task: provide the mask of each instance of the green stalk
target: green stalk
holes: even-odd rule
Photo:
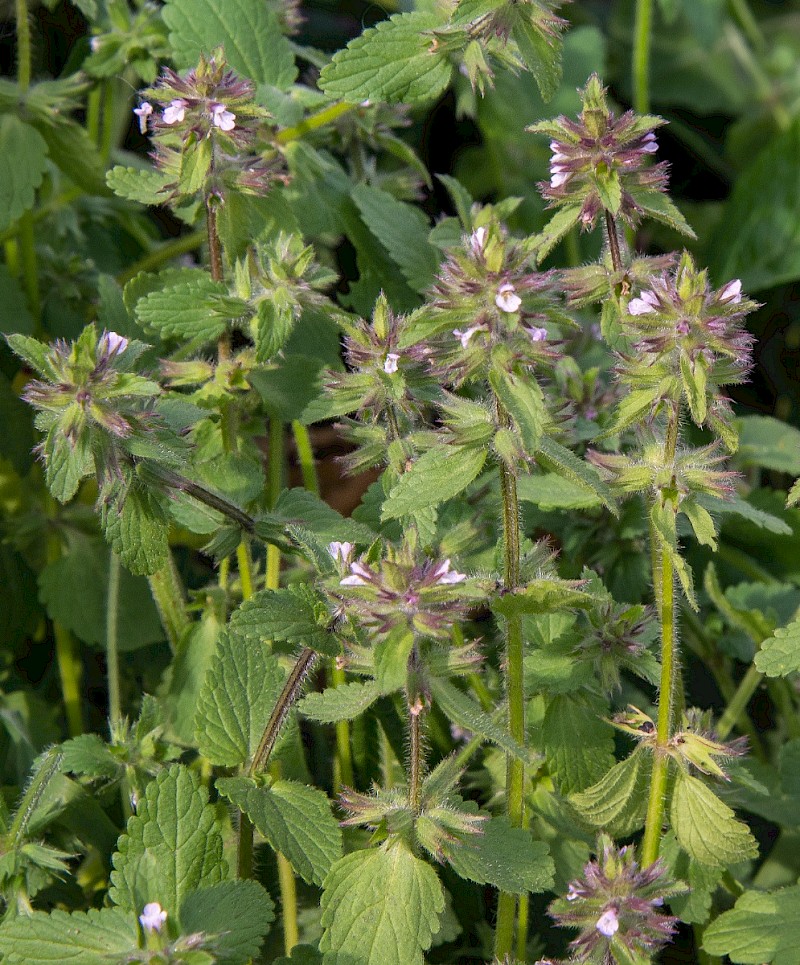
[[[647,114],[649,110],[649,71],[652,16],[652,0],[636,0],[634,28],[634,45],[632,62],[633,108],[638,114]]]
[[[716,727],[717,737],[723,742],[744,715],[748,703],[763,679],[763,675],[757,669],[755,665],[751,665],[728,703]]]
[[[522,747],[525,743],[525,711],[523,677],[523,658],[524,654],[521,617],[515,614],[506,618],[506,689],[508,700],[508,722],[510,736]],[[504,589],[509,592],[520,584],[520,551],[519,512],[516,475],[504,464],[500,463],[504,548]],[[498,898],[497,920],[495,935],[495,957],[501,961],[510,954],[513,944],[517,900],[514,894],[500,891]],[[509,821],[513,827],[522,827],[524,822],[524,787],[525,775],[523,762],[508,754],[507,760],[506,805]],[[507,416],[497,404],[501,423],[507,421]],[[519,922],[518,941],[527,942]]]
[[[83,707],[81,691],[82,665],[77,643],[70,631],[58,622],[53,621],[53,632],[55,644],[55,651],[69,736],[76,737],[84,732]],[[47,562],[52,563],[60,559],[62,552],[61,541],[56,533],[51,533],[47,542]],[[48,494],[47,503],[51,515],[55,516],[57,510],[55,501]]]
[[[642,850],[642,866],[648,866],[658,858],[668,778],[669,757],[667,751],[673,720],[673,710],[677,672],[675,620],[675,575],[673,561],[667,553],[660,552],[660,562],[653,574],[661,631],[661,672],[658,705],[656,736],[653,765]],[[674,408],[668,418],[665,442],[665,466],[674,462],[678,439],[679,412]],[[651,526],[650,538],[652,543],[656,538]]]
[[[102,100],[102,85],[97,82],[89,93],[87,98],[86,115],[86,129],[89,136],[95,145],[99,148],[101,144],[101,138],[100,123]]]
[[[51,748],[45,755],[41,765],[36,772],[25,792],[18,806],[12,823],[8,833],[9,842],[15,845],[19,845],[26,834],[30,820],[36,810],[49,783],[58,771],[64,755],[55,748]]]
[[[292,423],[292,429],[303,482],[304,488],[318,496],[320,492],[311,440],[307,427],[295,419]]]
[[[153,599],[169,644],[173,653],[177,652],[181,638],[191,622],[187,612],[182,584],[172,554],[169,552],[167,564],[160,570],[148,577],[148,581]]]
[[[30,86],[32,74],[31,39],[31,34],[28,5],[27,0],[15,0],[16,29],[17,41],[17,82],[22,94],[26,94]]]
[[[112,730],[122,717],[119,663],[118,630],[119,590],[120,586],[121,564],[118,556],[112,549],[110,553],[109,565],[108,590],[106,604],[106,665],[107,673],[109,718]]]
[[[298,139],[304,135],[333,122],[341,116],[356,108],[357,105],[343,102],[337,102],[302,120],[296,125],[284,129],[277,134],[275,139],[277,143],[285,144]]]
[[[108,78],[103,83],[102,112],[103,112],[101,138],[99,143],[102,159],[107,167],[109,163],[115,139],[116,87],[116,82],[114,78]]]
[[[135,262],[117,276],[118,283],[123,286],[139,273],[154,271],[167,262],[198,249],[207,240],[207,231],[197,230],[161,245]]]
[[[252,560],[248,543],[244,539],[237,548],[237,559],[243,600],[248,600],[253,596],[254,588],[253,569]]]

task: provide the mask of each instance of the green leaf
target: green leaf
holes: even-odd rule
[[[138,929],[135,916],[118,908],[104,908],[70,914],[58,909],[48,914],[41,911],[6,918],[0,926],[0,952],[6,965],[58,965],[67,961],[72,965],[107,965],[109,961],[124,960],[138,950]]]
[[[618,174],[614,170],[610,170],[603,174],[598,171],[595,175],[594,181],[603,207],[615,215],[619,212],[622,198],[622,189]]]
[[[510,33],[516,42],[525,65],[533,75],[541,93],[543,100],[547,101],[551,99],[558,89],[562,77],[561,60],[561,46],[560,41],[539,28],[529,15],[529,11],[536,11],[536,6],[532,4],[518,5],[509,2],[508,9],[517,14]]]
[[[107,194],[105,178],[105,164],[96,146],[84,128],[74,121],[60,119],[54,123],[55,118],[49,116],[46,121],[32,122],[46,143],[50,158],[65,175],[78,187],[88,194],[102,196]]]
[[[285,674],[277,660],[269,651],[266,644],[254,639],[242,639],[223,631],[220,635],[216,651],[198,700],[195,722],[195,732],[200,752],[214,764],[221,766],[238,766],[248,760],[257,747],[283,686]]]
[[[169,195],[165,190],[167,186],[175,180],[174,176],[152,169],[128,167],[117,165],[108,171],[105,178],[107,186],[119,197],[146,205],[153,206],[165,204]]]
[[[709,546],[712,550],[716,550],[717,544],[715,523],[709,512],[701,505],[691,498],[683,501],[680,507],[681,512],[688,518],[698,542],[703,545]]]
[[[602,720],[601,716],[605,708],[582,697],[565,694],[553,696],[548,702],[542,726],[542,737],[549,771],[561,793],[566,794],[586,789],[597,783],[614,764],[612,728]]]
[[[178,764],[162,772],[147,786],[144,799],[139,802],[137,813],[128,820],[126,833],[119,839],[117,852],[112,859],[110,899],[122,908],[139,914],[146,903],[157,901],[170,916],[176,917],[185,897],[196,888],[215,884],[224,878],[227,866],[223,853],[222,826],[215,808],[208,804],[208,794],[198,775]]]
[[[308,695],[299,702],[298,709],[303,716],[324,723],[333,723],[343,720],[353,720],[370,707],[381,695],[381,690],[375,682],[358,682],[354,681],[337,687],[328,688],[321,693],[313,693]]]
[[[652,408],[654,403],[664,393],[664,381],[657,386],[646,389],[630,391],[619,403],[610,426],[596,438],[601,439],[616,435],[645,416]]]
[[[214,0],[169,0],[163,11],[163,19],[170,32],[169,39],[174,58],[179,68],[195,66],[201,53],[209,54],[219,46],[224,47],[225,60],[233,70],[256,83],[288,90],[296,78],[297,74],[292,48],[288,40],[282,35],[276,15],[270,7],[259,0],[226,0],[223,5]]]
[[[598,782],[569,798],[569,802],[584,822],[596,828],[601,829],[616,838],[628,837],[643,826],[646,813],[649,787],[650,760],[644,752],[634,751],[628,758],[616,764],[600,778]]]
[[[507,616],[518,614],[536,614],[573,608],[590,609],[597,602],[596,598],[581,590],[581,581],[569,581],[556,578],[543,578],[531,581],[520,589],[505,593],[492,601],[491,605],[494,612]]]
[[[110,500],[101,503],[101,524],[106,538],[125,566],[135,575],[148,575],[154,573],[166,565],[169,553],[168,540],[169,522],[160,498],[150,490],[135,483],[128,488],[127,493],[119,489]]]
[[[256,360],[260,362],[270,361],[284,348],[291,335],[297,320],[296,304],[286,289],[278,289],[259,302],[257,307],[255,340],[256,346]]]
[[[423,953],[431,946],[433,936],[439,929],[439,918],[445,907],[443,890],[435,871],[426,863],[414,857],[401,841],[393,840],[377,849],[356,851],[339,860],[326,878],[321,905],[324,933],[320,943],[324,965],[424,965]]]
[[[547,844],[533,839],[530,830],[511,826],[507,817],[503,816],[484,822],[481,826],[481,833],[469,836],[461,843],[448,845],[445,850],[447,859],[455,871],[462,877],[480,884],[490,884],[502,891],[520,895],[548,890],[553,886],[554,867]]]
[[[19,333],[30,335],[33,331],[33,320],[27,304],[27,299],[18,279],[13,276],[6,265],[0,265],[0,288],[3,292],[3,300],[0,306],[0,333],[4,334]]]
[[[483,711],[477,703],[448,681],[432,677],[428,683],[432,696],[443,713],[449,720],[472,733],[479,735],[494,743],[510,754],[528,764],[531,760],[531,754],[510,737],[505,727],[497,724],[491,716]]]
[[[587,509],[600,505],[599,497],[587,490],[554,473],[542,473],[534,475],[523,475],[517,480],[518,496],[521,501],[531,502],[544,511],[556,509]]]
[[[757,669],[768,677],[785,676],[794,672],[800,671],[800,621],[796,621],[785,627],[777,629],[773,636],[764,641],[760,650],[755,656],[754,662]]]
[[[686,882],[688,890],[670,898],[670,910],[684,922],[695,924],[705,924],[711,915],[715,894],[725,870],[721,868],[710,868],[693,860],[679,847],[673,831],[668,831],[663,837],[660,848],[660,856],[666,864],[669,877],[674,881]]]
[[[720,515],[727,515],[734,514],[743,518],[760,528],[779,535],[792,535],[793,531],[791,526],[782,519],[770,513],[758,508],[746,500],[738,496],[722,500],[702,494],[695,498],[698,503]]]
[[[105,644],[106,634],[109,550],[100,540],[79,538],[73,541],[66,553],[53,562],[46,565],[39,575],[39,596],[51,619],[75,633],[84,642],[100,646]],[[135,577],[123,569],[120,575],[117,615],[118,629],[118,647],[123,651],[133,650],[164,640],[164,634],[147,581],[141,577]]]
[[[60,767],[63,772],[98,778],[115,779],[124,765],[98,734],[87,733],[68,740],[61,746],[62,758]]]
[[[277,780],[270,786],[259,786],[252,778],[237,777],[217,780],[216,786],[220,794],[242,811],[246,813],[256,828],[268,841],[274,850],[284,854],[297,874],[307,883],[321,885],[334,864],[342,856],[342,831],[332,813],[329,800],[322,790],[291,781]]]
[[[733,909],[722,913],[704,932],[703,949],[713,955],[727,955],[735,965],[759,965],[764,962],[779,965],[798,965],[800,961],[800,917],[797,912],[800,905],[800,885],[769,893],[749,891],[744,893],[737,901]]]
[[[756,842],[745,824],[736,819],[734,812],[715,795],[702,781],[679,770],[676,777],[670,812],[670,820],[678,841],[690,856],[702,864],[714,867],[728,865],[757,856],[758,850]]]
[[[183,934],[202,932],[215,936],[213,943],[215,961],[222,965],[238,965],[257,957],[264,938],[275,918],[274,905],[269,895],[258,882],[251,880],[224,881],[190,892],[185,898],[180,910],[180,923]]]
[[[548,417],[543,394],[538,384],[530,377],[523,379],[510,372],[492,369],[488,377],[497,398],[510,415],[518,432],[527,455],[533,456],[540,447],[542,432]]]
[[[349,518],[344,517],[312,492],[298,487],[282,492],[273,510],[274,514],[313,533],[322,540],[329,542],[340,541],[369,544],[373,542],[377,534],[370,528]]]
[[[376,102],[400,103],[422,103],[438,97],[450,82],[452,67],[445,50],[435,47],[434,37],[428,32],[443,25],[439,14],[420,12],[398,14],[365,31],[335,55],[331,63],[322,70],[319,85],[329,95],[355,104],[366,99]]]
[[[4,231],[34,204],[36,190],[41,184],[47,165],[47,144],[37,130],[10,113],[0,114],[0,231]]]
[[[401,689],[406,686],[408,675],[408,662],[414,642],[414,633],[406,626],[401,624],[394,628],[381,640],[376,644],[374,652],[374,663],[375,681],[382,694],[387,694]]]
[[[568,205],[558,210],[541,232],[535,236],[532,242],[537,253],[537,262],[541,263],[555,246],[579,221],[581,212],[581,205]]]
[[[282,957],[274,961],[273,965],[322,965],[322,957],[319,951],[314,947],[310,945],[300,944],[293,947],[290,957]]]
[[[563,477],[575,485],[595,495],[612,513],[617,514],[612,495],[608,487],[601,479],[594,468],[551,438],[543,436],[535,458],[545,469]]]
[[[747,416],[738,420],[740,432],[740,443],[736,458],[744,467],[755,466],[795,475],[800,474],[800,429],[772,417],[764,416]]]
[[[800,501],[800,479],[797,479],[793,484],[787,496],[786,505],[790,507],[797,505]]]
[[[680,365],[684,394],[688,403],[692,419],[699,427],[705,422],[707,414],[707,366],[702,356],[698,356],[692,363],[684,352],[680,353]]]
[[[438,254],[428,240],[430,227],[427,219],[419,209],[397,199],[385,191],[365,184],[359,184],[352,190],[352,197],[364,222],[390,255],[411,287],[416,291],[421,292],[430,286],[438,270],[439,260]]]
[[[796,118],[789,129],[769,139],[764,148],[738,176],[731,194],[723,208],[718,228],[708,243],[712,276],[722,282],[733,277],[740,277],[745,290],[751,292],[779,286],[800,278],[800,172],[795,161],[800,154],[800,122]],[[736,232],[728,231],[731,224],[736,226]]]
[[[390,493],[382,508],[382,518],[386,520],[412,514],[420,510],[434,507],[455,496],[468,486],[479,474],[486,460],[485,449],[448,446],[430,450],[422,455],[401,477]]]
[[[227,289],[223,283],[214,281],[207,277],[159,291],[153,291],[136,304],[136,317],[146,330],[163,338],[173,338],[206,342],[215,340],[225,331],[228,319],[236,317],[248,309],[246,304],[233,299],[226,299]],[[229,302],[235,303],[236,307],[230,306]]]
[[[43,452],[45,459],[45,477],[50,494],[61,503],[66,503],[74,496],[82,480],[94,472],[94,460],[89,443],[88,435],[83,433],[73,441],[63,433],[59,424],[55,424],[48,432],[43,443]]]
[[[630,193],[639,209],[647,216],[690,238],[696,238],[695,233],[678,208],[667,195],[657,191],[642,189],[631,189]]]
[[[338,639],[329,628],[330,617],[320,597],[305,584],[298,584],[286,589],[260,591],[244,603],[233,615],[230,622],[230,633],[237,638],[242,638],[253,644],[277,641],[300,644],[329,656],[337,656],[341,650]],[[321,611],[325,620],[323,624],[318,623],[317,614]]]

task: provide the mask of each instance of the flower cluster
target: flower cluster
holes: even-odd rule
[[[602,688],[606,693],[621,689],[620,673],[623,668],[654,683],[658,678],[658,663],[648,648],[657,636],[657,628],[652,611],[647,607],[636,604],[617,604],[610,598],[583,615],[584,622],[580,640],[574,651],[576,659],[593,663]]]
[[[577,122],[562,116],[553,121],[546,121],[530,126],[527,130],[549,136],[551,149],[550,180],[539,185],[543,197],[557,206],[580,205],[580,223],[585,228],[594,227],[598,215],[605,209],[633,226],[643,214],[642,196],[664,192],[667,182],[666,163],[650,164],[651,156],[658,150],[654,130],[665,122],[655,116],[640,116],[629,110],[617,118],[608,106],[606,91],[597,75],[592,75],[582,93],[583,108]]]
[[[464,619],[477,598],[476,591],[465,574],[453,570],[450,559],[415,561],[408,547],[392,552],[377,565],[353,559],[354,549],[351,543],[330,543],[329,551],[336,562],[340,578],[332,593],[346,609],[357,616],[360,624],[384,635],[397,627],[405,626],[421,637],[446,639],[453,624]]]
[[[478,226],[465,239],[461,248],[451,250],[433,289],[433,310],[448,319],[448,328],[432,340],[432,370],[454,384],[483,377],[492,354],[502,345],[509,361],[531,366],[551,363],[557,356],[558,328],[575,324],[558,306],[555,297],[556,280],[553,272],[541,273],[528,268],[530,254],[524,245],[511,240],[495,219]]]
[[[677,919],[661,911],[664,899],[675,892],[664,879],[664,868],[659,860],[644,869],[640,869],[632,847],[617,848],[608,836],[601,835],[598,842],[597,859],[586,864],[582,877],[571,882],[566,897],[552,902],[549,912],[560,926],[580,929],[580,935],[569,944],[573,954],[572,961],[597,965],[613,965],[617,961],[650,960],[652,954],[668,942],[674,932]],[[622,955],[613,955],[617,948]]]

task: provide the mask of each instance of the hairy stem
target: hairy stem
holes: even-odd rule
[[[108,712],[112,728],[122,717],[118,637],[119,594],[121,570],[120,558],[112,549],[109,556],[108,592],[106,602],[106,666],[108,690]]]
[[[26,93],[30,86],[32,74],[31,39],[31,32],[27,0],[15,0],[17,51],[17,83],[22,94]]]
[[[607,209],[605,212],[605,219],[606,231],[613,268],[615,272],[620,272],[623,266],[619,242],[618,228],[614,217]]]
[[[422,746],[422,708],[418,703],[409,701],[409,773],[408,804],[414,814],[419,814],[421,806],[422,764],[423,753]]]
[[[522,747],[525,743],[525,711],[523,677],[523,643],[521,617],[515,614],[506,619],[506,656],[505,679],[508,702],[508,723],[510,736]],[[519,512],[516,475],[504,464],[500,463],[502,502],[504,554],[504,587],[506,591],[515,589],[520,583],[520,549]],[[525,775],[523,762],[508,754],[507,769],[506,804],[508,816],[512,827],[522,827],[524,820],[524,785]],[[501,960],[512,951],[514,933],[514,922],[517,904],[516,895],[500,891],[499,895],[495,936],[495,957]],[[509,418],[497,405],[501,423]],[[520,925],[518,941],[527,941],[522,935]]]
[[[173,653],[177,651],[181,638],[191,621],[187,613],[183,587],[172,554],[169,553],[167,563],[164,567],[148,577],[148,581],[153,599],[159,614],[160,620]]]
[[[200,502],[221,513],[241,527],[249,535],[255,535],[255,520],[238,507],[218,495],[166,468],[154,463],[148,463],[148,469],[167,487],[191,496]]]
[[[651,39],[652,11],[652,0],[636,0],[634,28],[634,44],[632,64],[633,108],[638,114],[646,114],[649,110],[649,70]]]
[[[45,755],[42,762],[29,784],[18,806],[8,834],[9,841],[14,844],[20,844],[26,834],[29,822],[37,807],[49,783],[58,771],[64,755],[55,748],[51,748]]]

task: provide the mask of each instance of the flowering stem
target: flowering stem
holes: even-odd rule
[[[525,711],[523,677],[523,643],[521,617],[514,614],[506,619],[506,689],[508,700],[508,720],[510,737],[522,747],[525,743]],[[520,549],[519,512],[516,475],[501,461],[500,471],[502,502],[504,549],[504,587],[506,591],[515,589],[520,583]],[[513,827],[522,827],[524,819],[524,764],[510,754],[507,758],[506,802],[509,820]],[[500,961],[510,954],[513,943],[516,895],[500,891],[498,899],[497,921],[495,936],[495,956]],[[508,416],[497,404],[501,423],[508,421]]]
[[[422,711],[418,704],[414,703],[409,699],[409,737],[410,749],[408,802],[410,808],[414,814],[419,814],[421,801],[422,765]]]
[[[109,718],[112,728],[122,717],[119,665],[118,627],[119,594],[121,570],[120,560],[117,554],[111,549],[109,559],[108,589],[106,603],[106,665],[108,688],[108,704]]]
[[[337,102],[302,120],[296,125],[288,127],[277,133],[275,140],[282,145],[298,139],[304,135],[334,121],[343,115],[356,108],[356,104]]]
[[[166,565],[147,578],[153,599],[162,625],[173,653],[177,651],[182,635],[191,622],[187,613],[183,588],[171,552]]]
[[[606,230],[612,262],[612,266],[615,272],[621,271],[623,267],[619,242],[618,230],[614,216],[606,209],[605,216]]]
[[[677,662],[675,652],[676,640],[675,629],[674,564],[668,553],[663,551],[657,554],[659,564],[653,574],[654,584],[658,586],[656,596],[661,628],[661,668],[656,735],[653,765],[642,850],[642,867],[648,866],[658,859],[667,785],[669,758],[667,748],[671,733]],[[674,408],[669,415],[665,443],[665,465],[674,461],[678,435],[678,412]],[[653,542],[656,537],[651,527],[650,537]]]
[[[632,67],[633,75],[633,109],[640,114],[646,114],[649,110],[649,69],[651,38],[652,10],[652,0],[636,0],[634,31],[634,43]]]
[[[213,198],[209,196],[205,200],[206,214],[207,238],[208,243],[211,278],[215,281],[223,281],[222,247],[217,227],[216,209]],[[218,339],[218,361],[226,361],[230,356],[230,335],[226,332]],[[224,420],[225,415],[223,411],[222,415]]]
[[[203,230],[198,230],[161,245],[135,262],[117,276],[117,282],[123,286],[139,273],[152,271],[159,268],[165,263],[190,252],[197,250],[207,238],[207,232]]]

